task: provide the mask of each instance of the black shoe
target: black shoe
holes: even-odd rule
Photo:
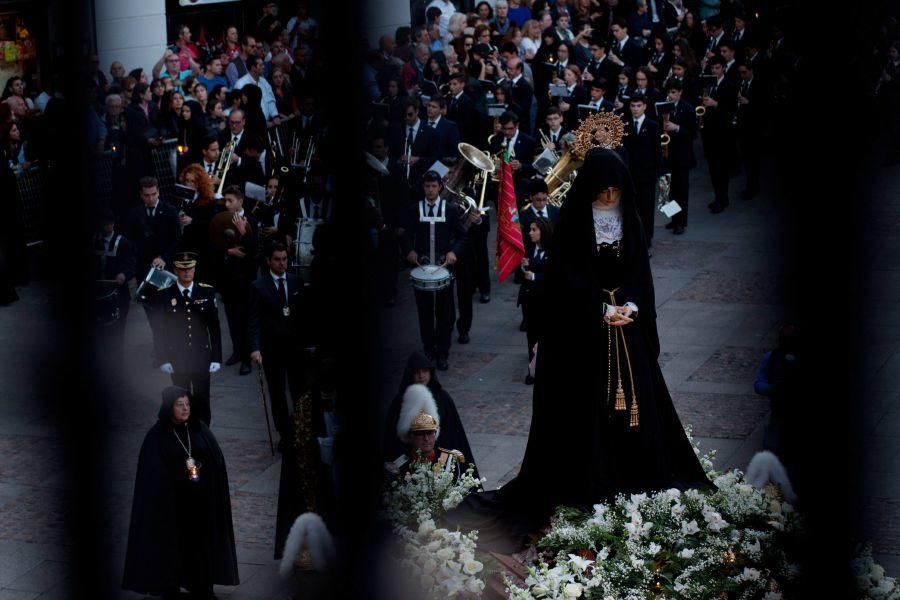
[[[665,225],[665,229],[666,229],[670,230],[675,228],[676,226],[674,222],[672,221],[671,221]]]
[[[526,324],[524,318],[523,319],[520,323],[519,327],[519,331],[524,332],[528,331],[527,330]]]
[[[682,235],[685,231],[685,227],[683,226],[675,226],[673,229],[673,234],[676,235]]]
[[[249,362],[241,362],[241,366],[239,372],[240,375],[245,375],[250,374],[252,370],[251,366]]]
[[[232,366],[236,364],[242,360],[235,354],[233,354],[226,360],[225,365],[228,366]]]
[[[479,302],[483,304],[489,303],[490,301],[490,294],[486,294],[482,293],[480,296]]]
[[[458,340],[457,340],[459,344],[467,344],[470,342],[470,338],[468,333],[460,333]]]
[[[710,211],[714,214],[718,214],[724,211],[727,205],[727,204],[718,203],[714,203],[714,204],[710,209]]]
[[[436,362],[436,366],[437,370],[443,371],[447,371],[449,366],[447,359],[443,357],[439,357]]]
[[[529,374],[527,374],[525,380],[525,384],[528,385],[533,385],[534,381],[534,378]]]

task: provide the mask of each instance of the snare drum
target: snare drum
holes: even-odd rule
[[[419,291],[436,292],[444,289],[450,286],[453,280],[453,276],[444,266],[428,265],[415,267],[411,270],[410,277],[413,287]]]
[[[98,325],[103,326],[111,325],[118,321],[120,317],[120,313],[118,295],[118,290],[113,286],[97,284],[95,288],[95,299],[96,321]]]

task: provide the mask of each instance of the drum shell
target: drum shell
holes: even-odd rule
[[[446,268],[439,266],[420,266],[412,269],[410,273],[410,279],[414,288],[419,291],[436,292],[444,289],[448,287],[452,284],[453,278],[452,274]]]

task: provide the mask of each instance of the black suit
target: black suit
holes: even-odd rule
[[[534,357],[534,345],[539,342],[545,330],[547,319],[547,311],[553,309],[547,304],[544,278],[549,266],[549,254],[533,245],[526,251],[526,257],[529,261],[528,270],[534,273],[534,280],[523,279],[516,303],[521,306],[526,328],[529,361]]]
[[[512,91],[513,105],[518,108],[519,123],[520,129],[526,133],[531,133],[531,108],[534,97],[534,90],[529,82],[522,76],[512,87]]]
[[[255,218],[245,212],[248,223],[246,232],[243,236],[236,232],[234,237],[228,241],[226,250],[211,248],[211,254],[216,264],[218,286],[221,292],[232,342],[232,352],[243,362],[249,362],[250,346],[248,327],[249,284],[256,278],[258,237],[259,225]],[[245,256],[241,258],[227,253],[227,248],[242,247]]]
[[[455,310],[453,294],[453,283],[451,285],[437,292],[415,290],[421,339],[426,354],[440,358],[446,358],[449,353]],[[453,251],[458,257],[466,253],[466,232],[456,205],[439,199],[435,204],[435,216],[445,221],[435,223],[435,260],[439,264],[448,252]],[[429,209],[426,201],[423,199],[410,205],[407,210],[403,228],[404,232],[400,240],[401,253],[404,258],[414,249],[420,258],[428,256],[430,235]],[[420,209],[425,217],[420,219]]]
[[[539,131],[546,135],[548,140],[555,144],[553,148],[558,153],[561,147],[561,141],[563,136],[570,131],[563,123],[560,127],[560,130],[557,132],[555,142],[553,139],[553,135],[548,125],[545,123],[539,127]]]
[[[420,158],[417,162],[409,167],[409,186],[414,194],[420,193],[422,188],[422,176],[438,158],[439,149],[438,145],[439,141],[435,132],[429,128],[426,122],[420,119],[418,123],[418,130],[415,135],[412,146],[411,156]],[[392,161],[396,163],[401,157],[405,156],[409,134],[409,125],[403,123],[395,125],[390,138],[390,150]],[[406,167],[401,165],[402,171],[406,172]]]
[[[156,301],[159,317],[159,331],[157,353],[160,364],[170,363],[175,371],[171,376],[173,385],[183,387],[190,392],[193,411],[208,426],[211,419],[210,400],[210,377],[209,368],[211,362],[222,363],[221,336],[215,290],[211,287],[194,282],[188,301],[176,284],[159,292]]]
[[[618,76],[622,69],[620,66],[614,63],[605,55],[604,59],[598,63],[595,59],[592,58],[586,69],[595,80],[604,79],[607,85],[606,97],[610,99],[615,99],[615,87],[618,82]]]
[[[458,98],[449,98],[448,103],[446,118],[454,122],[458,125],[460,137],[464,142],[473,143],[477,140],[479,128],[479,119],[472,100],[464,91]]]
[[[696,138],[696,119],[694,106],[682,99],[676,105],[674,111],[670,113],[669,120],[681,128],[676,132],[667,132],[671,139],[668,148],[668,157],[665,161],[666,168],[672,177],[670,191],[670,198],[677,201],[683,210],[673,216],[672,220],[674,224],[683,227],[687,225],[689,194],[689,171],[696,163],[693,150],[693,143]]]
[[[513,180],[517,198],[522,205],[529,192],[527,180],[536,174],[532,164],[535,156],[535,139],[521,131],[521,126],[511,153],[511,160],[516,158],[521,164],[520,170],[513,172]],[[492,137],[490,141],[490,153],[494,155],[501,153],[503,143],[507,140],[502,133]],[[495,192],[491,197],[497,197]]]
[[[114,233],[108,242],[100,234],[94,238],[94,252],[97,259],[95,269],[96,279],[113,280],[121,273],[125,275],[125,282],[115,287],[115,305],[118,310],[118,319],[109,328],[114,335],[109,355],[114,359],[121,354],[123,348],[122,344],[128,312],[130,307],[130,295],[128,282],[134,277],[135,271],[134,252],[131,244],[122,234]]]
[[[460,141],[460,131],[458,125],[454,122],[445,117],[441,117],[433,128],[428,121],[423,121],[427,128],[431,129],[435,134],[437,138],[437,152],[436,156],[439,158],[451,157],[456,158],[458,155],[458,145]]]
[[[629,156],[629,165],[637,193],[637,210],[643,224],[646,240],[649,246],[653,236],[653,227],[655,212],[655,195],[658,183],[659,174],[662,169],[662,165],[659,124],[645,115],[640,131],[635,133],[635,121],[629,120],[626,124],[628,134],[623,141]]]
[[[142,204],[132,209],[129,216],[127,228],[124,234],[132,243],[134,247],[136,276],[141,279],[147,274],[154,259],[160,256],[168,265],[179,241],[180,235],[180,227],[177,211],[174,207],[160,199],[151,218],[147,213],[146,207]]]
[[[701,133],[704,151],[709,167],[710,175],[715,194],[715,202],[723,206],[729,204],[728,189],[730,170],[734,166],[736,150],[733,124],[736,108],[737,89],[724,79],[709,91],[709,96],[718,102],[717,107],[708,107],[703,118],[704,126]]]
[[[765,114],[768,95],[762,83],[756,77],[749,83],[742,81],[739,87],[739,96],[746,98],[748,102],[744,104],[738,103],[736,108],[737,138],[746,177],[746,190],[752,194],[759,190],[760,164],[763,131],[766,120]]]
[[[533,249],[533,245],[530,241],[528,233],[531,223],[536,220],[538,216],[534,207],[519,210],[519,222],[522,232],[526,256],[530,256]],[[556,226],[559,216],[559,208],[548,203],[544,209],[544,213],[554,227]]]
[[[564,126],[571,130],[578,128],[578,105],[589,103],[590,98],[590,94],[584,87],[576,84],[570,92],[569,96],[563,97],[559,100],[568,104],[570,109],[562,112],[564,119]]]
[[[284,440],[289,436],[291,429],[290,415],[285,396],[286,384],[290,391],[290,404],[303,393],[305,387],[304,368],[302,357],[303,348],[309,341],[303,326],[304,310],[306,306],[303,279],[293,274],[285,274],[286,289],[284,294],[280,294],[275,280],[267,268],[262,276],[251,284],[249,302],[249,334],[251,352],[261,352],[268,387],[273,419],[276,428]]]
[[[624,62],[626,66],[630,67],[634,70],[647,63],[645,56],[645,50],[634,37],[629,36],[623,47],[619,49],[619,42],[614,40],[611,43],[611,52],[620,58]]]

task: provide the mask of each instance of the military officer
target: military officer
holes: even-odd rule
[[[408,451],[393,461],[385,463],[385,469],[392,475],[402,475],[423,462],[431,464],[435,475],[445,472],[452,472],[454,480],[458,479],[463,473],[466,457],[459,450],[436,447],[436,442],[440,432],[440,426],[437,418],[438,412],[432,393],[424,384],[414,384],[409,386],[405,392],[397,424],[397,436],[407,445]]]
[[[161,363],[160,370],[170,375],[174,385],[188,389],[191,394],[192,407],[202,421],[209,426],[211,420],[210,399],[210,374],[218,371],[221,367],[222,356],[220,327],[215,292],[211,286],[194,281],[197,254],[189,252],[175,254],[173,262],[174,270],[177,280],[176,284],[161,291],[157,296],[160,334],[157,355]]]

